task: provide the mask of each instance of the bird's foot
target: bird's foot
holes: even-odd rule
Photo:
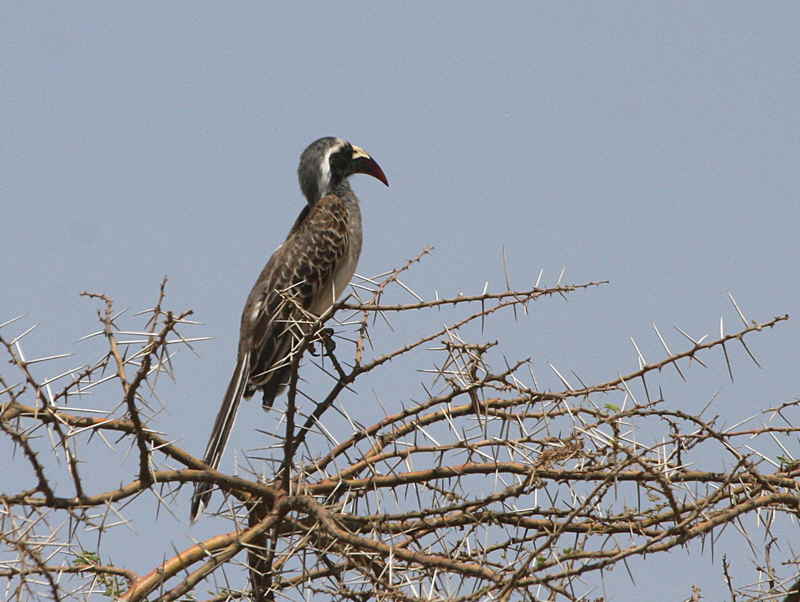
[[[325,328],[319,331],[319,337],[320,349],[318,352],[313,346],[310,350],[310,353],[315,356],[320,356],[324,354],[330,354],[336,349],[336,344],[333,339],[334,331],[332,328]]]

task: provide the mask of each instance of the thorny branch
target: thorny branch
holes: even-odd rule
[[[165,280],[141,330],[125,330],[109,296],[86,292],[105,303],[99,316],[106,348],[98,360],[46,377],[39,372],[67,355],[27,359],[22,346],[32,327],[14,336],[15,319],[0,325],[0,347],[10,360],[11,372],[0,377],[0,439],[14,453],[14,469],[30,478],[4,481],[0,488],[0,571],[7,599],[88,599],[97,593],[124,600],[177,600],[212,588],[215,600],[296,598],[426,600],[530,599],[535,600],[603,600],[598,588],[603,571],[636,557],[652,559],[693,542],[715,541],[727,526],[733,526],[757,559],[758,571],[750,577],[726,558],[720,568],[720,582],[736,600],[795,598],[799,559],[776,525],[794,522],[800,510],[798,445],[800,400],[778,401],[749,419],[726,427],[718,416],[688,412],[668,400],[665,368],[672,366],[682,379],[688,379],[687,361],[702,366],[717,351],[733,376],[729,345],[737,342],[756,361],[744,339],[781,324],[788,315],[750,323],[731,296],[743,328],[712,338],[693,338],[678,328],[687,343],[671,342],[653,325],[666,356],[647,363],[637,344],[638,370],[574,387],[555,366],[556,387],[545,388],[534,378],[529,359],[506,360],[503,340],[486,339],[487,318],[508,311],[522,315],[531,304],[574,294],[605,282],[527,288],[425,299],[403,281],[431,250],[426,249],[403,265],[356,285],[356,294],[320,317],[303,315],[291,327],[298,333],[288,361],[294,370],[287,398],[276,414],[282,428],[264,429],[274,441],[248,457],[251,478],[213,471],[158,430],[158,375],[173,374],[174,345],[188,347],[205,337],[183,337],[190,313],[165,310]],[[144,575],[109,560],[118,555],[101,547],[107,532],[136,518],[128,504],[146,494],[177,517],[185,516],[188,494],[182,483],[212,482],[227,495],[215,524],[224,525],[215,535],[180,546],[165,540]],[[95,450],[119,447],[125,441],[137,452],[138,467],[103,481],[94,470]],[[406,370],[406,364],[425,365],[422,399],[380,387],[391,371]],[[352,400],[372,390],[394,399],[385,409]],[[753,515],[763,531],[763,553],[753,530],[740,527],[746,515]],[[97,534],[91,548],[81,530]],[[54,461],[54,451],[64,456],[64,468]],[[95,408],[75,406],[93,399]],[[699,588],[686,593],[697,600]]]

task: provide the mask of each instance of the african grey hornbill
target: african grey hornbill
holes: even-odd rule
[[[389,186],[381,167],[362,149],[340,138],[324,137],[310,144],[301,155],[298,170],[300,187],[307,200],[286,239],[271,256],[250,292],[242,312],[237,360],[204,454],[205,463],[216,470],[231,432],[241,397],[249,398],[260,389],[263,393],[263,408],[270,409],[276,396],[287,386],[291,376],[293,351],[306,334],[305,327],[334,304],[348,285],[354,273],[362,246],[362,225],[358,199],[348,183],[348,177],[357,173],[369,174]],[[201,482],[195,487],[190,516],[194,521],[208,503],[213,485]]]

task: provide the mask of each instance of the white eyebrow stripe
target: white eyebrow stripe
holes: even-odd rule
[[[327,194],[328,194],[331,174],[330,173],[330,155],[341,149],[346,144],[345,140],[337,139],[337,142],[324,153],[322,160],[318,182],[318,194],[320,199]]]
[[[329,149],[323,156],[317,187],[318,191],[318,197],[321,198],[327,193],[327,188],[330,181],[330,165],[329,160],[332,149]]]

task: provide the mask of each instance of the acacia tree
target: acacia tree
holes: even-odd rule
[[[401,266],[370,280],[321,318],[308,317],[297,330],[292,379],[281,413],[282,430],[266,448],[249,456],[245,477],[211,470],[159,429],[156,399],[160,374],[174,374],[173,352],[203,339],[186,336],[191,313],[166,310],[164,282],[154,307],[143,313],[144,328],[125,327],[109,296],[83,293],[101,302],[100,329],[91,335],[105,338],[105,350],[97,361],[50,376],[41,375],[60,355],[29,359],[22,346],[30,330],[11,319],[0,326],[0,341],[11,365],[0,381],[0,428],[16,469],[27,471],[30,483],[4,480],[0,488],[0,571],[7,599],[88,599],[99,594],[124,600],[212,599],[291,599],[603,600],[598,586],[607,570],[627,570],[633,558],[656,562],[678,548],[713,541],[729,527],[760,561],[753,571],[720,562],[720,577],[735,600],[791,597],[799,561],[780,529],[793,522],[800,508],[799,465],[788,448],[796,443],[798,400],[766,404],[748,423],[722,428],[722,418],[668,404],[659,381],[666,369],[686,380],[689,364],[701,365],[710,353],[721,353],[733,377],[728,349],[740,343],[755,362],[745,338],[781,324],[788,315],[751,323],[730,297],[742,327],[713,338],[669,337],[653,326],[664,355],[648,362],[634,341],[640,368],[590,385],[551,367],[561,385],[554,391],[540,386],[528,359],[506,359],[502,344],[488,339],[481,328],[487,319],[510,318],[549,297],[582,294],[605,283],[531,285],[527,289],[423,299],[402,282],[428,250]],[[140,496],[186,523],[188,483],[211,482],[225,494],[215,513],[224,529],[179,551],[165,540],[145,573],[112,561],[101,546],[107,532],[126,517],[126,505]],[[384,410],[382,419],[366,425],[347,399],[370,375],[385,378],[399,359],[433,351],[424,398]],[[118,486],[106,490],[97,485],[97,448],[130,446],[136,469],[119,468]],[[445,325],[408,340],[387,325],[441,310]],[[759,440],[776,443],[786,452],[773,458],[756,451]],[[317,367],[327,378],[312,388],[303,377]],[[701,592],[687,583],[686,599],[700,600]],[[758,530],[742,526],[748,514],[758,522]],[[86,546],[85,530],[97,537],[94,548]],[[724,468],[708,465],[715,456]]]

